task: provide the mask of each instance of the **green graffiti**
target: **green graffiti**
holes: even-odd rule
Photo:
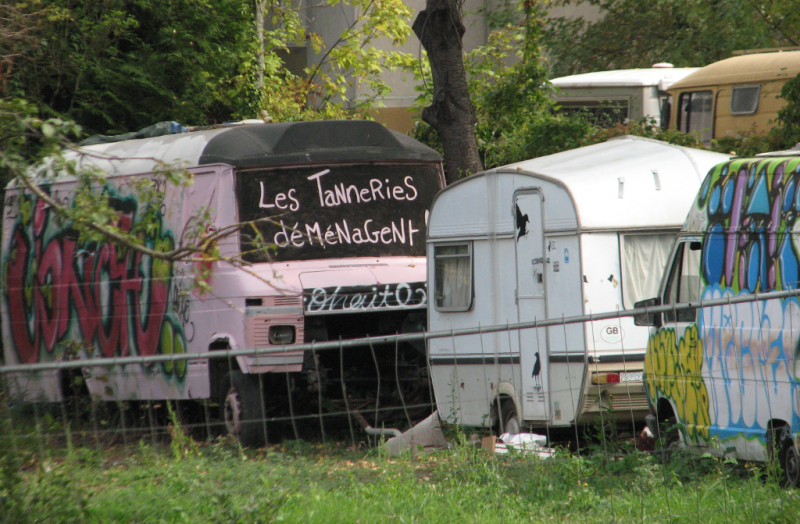
[[[676,342],[676,334],[673,328],[659,330],[649,338],[645,364],[646,383],[650,400],[669,399],[675,407],[678,420],[685,425],[685,435],[694,442],[700,438],[708,440],[710,422],[708,394],[701,373],[703,358],[703,342],[699,335],[697,326],[693,325],[687,328],[681,340]]]

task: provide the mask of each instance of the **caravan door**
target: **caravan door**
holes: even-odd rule
[[[537,190],[524,190],[516,193],[514,198],[516,231],[515,235],[517,279],[517,302],[520,322],[526,322],[546,319],[545,296],[546,265],[548,261],[545,256],[543,230],[543,209],[541,195]],[[548,363],[547,328],[518,330],[521,356],[522,388],[522,419],[530,421],[535,420],[547,420]]]

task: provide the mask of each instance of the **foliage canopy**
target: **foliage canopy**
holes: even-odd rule
[[[352,114],[364,114],[391,90],[380,75],[404,59],[402,53],[381,51],[373,44],[382,37],[401,44],[411,32],[407,22],[410,12],[401,0],[331,0],[316,8],[330,14],[341,8],[345,30],[332,42],[307,29],[307,13],[295,4],[272,0],[245,3],[238,0],[178,0],[164,3],[150,0],[105,0],[101,2],[80,2],[72,0],[26,0],[0,7],[0,18],[8,22],[0,32],[0,96],[23,98],[35,104],[49,115],[74,121],[87,133],[117,134],[140,129],[159,121],[174,120],[189,125],[208,125],[234,119],[258,117],[262,109],[279,120],[341,117]],[[285,65],[290,47],[307,47],[319,58],[313,65],[291,73]],[[351,105],[347,94],[358,84],[371,93]]]
[[[766,2],[755,2],[751,0],[656,0],[645,2],[638,0],[554,0],[553,5],[566,5],[589,4],[599,10],[599,19],[595,21],[579,18],[557,17],[549,20],[544,32],[544,42],[547,47],[553,77],[594,71],[650,67],[657,62],[669,62],[678,67],[702,66],[729,57],[734,50],[778,47],[798,44],[800,33],[800,17],[792,0],[770,0]]]

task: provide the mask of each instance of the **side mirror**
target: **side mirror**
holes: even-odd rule
[[[642,313],[640,314],[634,315],[634,324],[638,326],[646,326],[661,327],[662,324],[661,319],[661,313],[648,313],[646,314]],[[637,302],[633,305],[635,309],[639,309],[661,305],[661,299],[658,297]]]

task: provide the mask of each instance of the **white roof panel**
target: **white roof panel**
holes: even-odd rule
[[[655,140],[631,136],[623,136],[602,143],[497,168],[498,172],[524,172],[550,180],[566,188],[571,196],[577,211],[580,227],[584,229],[607,228],[632,228],[682,225],[699,188],[708,171],[715,165],[728,160],[731,156],[708,151],[678,146]]]
[[[611,87],[658,86],[662,89],[666,89],[671,84],[698,70],[700,68],[649,68],[645,69],[633,69],[604,71],[572,75],[549,80],[552,84],[562,89],[571,88],[604,87]]]

